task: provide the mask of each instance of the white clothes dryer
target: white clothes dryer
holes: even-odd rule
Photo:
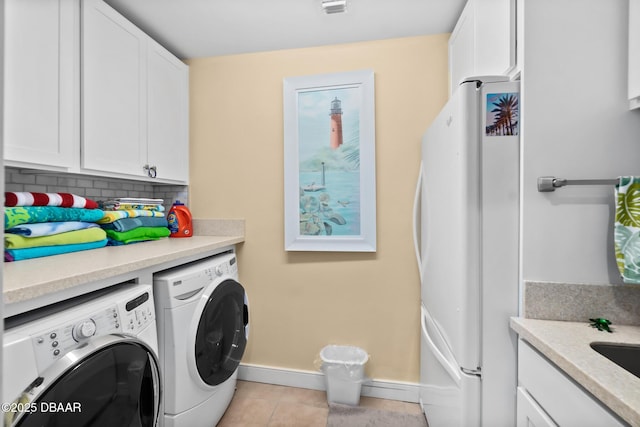
[[[236,255],[232,250],[225,253],[156,274],[154,278],[161,373],[166,392],[164,401],[165,427],[211,427],[216,425],[226,410],[234,394],[237,378],[237,370],[245,349],[249,332],[249,312],[248,299],[244,289],[238,281],[238,268]]]
[[[3,409],[5,426],[47,426],[102,427],[125,426],[155,427],[160,419],[161,387],[157,354],[157,332],[155,320],[155,310],[151,285],[122,284],[6,319],[3,347],[3,402]]]

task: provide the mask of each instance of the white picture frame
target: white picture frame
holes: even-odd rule
[[[285,251],[319,251],[376,252],[376,210],[374,70],[358,70],[347,72],[283,78],[284,134],[284,187]]]

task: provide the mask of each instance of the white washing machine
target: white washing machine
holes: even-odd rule
[[[123,284],[6,319],[3,347],[3,402],[12,402],[3,404],[5,426],[49,426],[100,427],[126,426],[155,427],[160,419],[161,387],[157,354],[157,335],[152,285]]]
[[[248,305],[247,295],[238,281],[238,267],[235,253],[232,251],[160,273],[154,276],[154,294],[156,298],[156,305],[161,373],[166,392],[164,398],[165,427],[211,427],[216,425],[226,410],[234,394],[237,376],[237,369],[244,352],[249,332]]]

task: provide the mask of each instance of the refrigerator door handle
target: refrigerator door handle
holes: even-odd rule
[[[418,226],[417,226],[419,211],[420,196],[422,188],[423,174],[423,165],[421,161],[419,172],[414,198],[413,213],[413,236],[414,250],[416,255],[419,273],[422,281],[422,259],[419,246],[418,239]]]
[[[445,356],[435,343],[429,333],[427,327],[427,322],[431,324],[436,332],[437,334],[437,328],[427,309],[423,305],[421,308],[421,320],[422,332],[425,337],[428,346],[436,358],[458,386],[461,381],[461,373],[458,368],[458,366],[454,364],[448,359]],[[439,341],[446,346],[444,339],[441,335],[438,334]]]

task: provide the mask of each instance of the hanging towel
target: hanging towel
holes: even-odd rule
[[[617,265],[624,282],[636,284],[640,283],[640,177],[623,176],[619,178],[619,181],[615,188],[615,193],[616,211],[614,229],[615,250]]]

